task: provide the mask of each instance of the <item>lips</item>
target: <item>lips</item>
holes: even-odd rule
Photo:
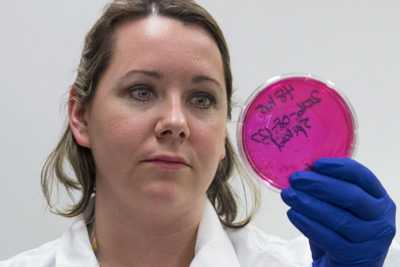
[[[165,155],[155,155],[157,156],[153,156],[143,161],[148,162],[158,162],[176,164],[180,164],[188,166],[190,166],[184,158],[179,156]]]

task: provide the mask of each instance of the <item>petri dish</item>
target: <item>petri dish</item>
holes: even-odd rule
[[[314,161],[322,157],[349,157],[353,155],[356,146],[357,128],[355,113],[348,100],[339,91],[332,82],[324,80],[310,74],[287,74],[271,78],[252,93],[241,110],[237,128],[237,138],[240,156],[250,174],[257,177],[276,192],[289,186],[289,177],[294,171],[308,170]]]

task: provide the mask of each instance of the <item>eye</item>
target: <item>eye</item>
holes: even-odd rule
[[[136,85],[130,88],[129,89],[129,93],[130,97],[134,98],[134,99],[142,102],[146,102],[150,101],[153,96],[154,98],[154,93],[150,86],[142,84],[138,85]]]
[[[204,92],[200,92],[194,94],[190,101],[190,103],[196,106],[201,109],[207,109],[216,104],[216,100],[214,96],[209,94],[209,93]]]

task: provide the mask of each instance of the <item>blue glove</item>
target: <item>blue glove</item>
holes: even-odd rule
[[[288,216],[291,222],[308,238],[313,258],[313,267],[382,267],[395,232],[395,205],[373,173],[368,169],[354,160],[347,158],[324,158],[315,162],[310,171],[296,172],[290,178],[291,186],[281,191],[281,196],[284,202],[291,207],[288,212]]]

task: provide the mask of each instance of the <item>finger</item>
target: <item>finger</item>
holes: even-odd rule
[[[376,238],[379,234],[385,230],[385,224],[378,220],[368,221],[361,220],[350,212],[301,192],[289,187],[281,192],[282,200],[299,213],[321,224],[337,233],[347,240],[354,242],[362,242]]]
[[[329,254],[334,255],[337,248],[341,248],[348,247],[348,242],[333,231],[316,222],[312,220],[292,209],[287,212],[287,215],[292,224],[309,239],[312,243],[316,245],[320,250],[325,251]]]
[[[372,220],[377,218],[385,212],[386,204],[384,197],[378,199],[370,195],[361,188],[351,183],[310,171],[295,172],[290,178],[290,185],[296,190],[301,191],[321,200],[345,209],[362,219],[367,220]]]
[[[375,175],[367,168],[361,164],[354,160],[350,158],[322,158],[313,163],[312,170],[328,176],[332,176],[338,179],[344,180],[350,182],[359,186],[367,192],[372,195],[378,198],[383,197],[386,193],[384,188]]]
[[[309,240],[310,249],[311,251],[313,260],[317,260],[321,258],[321,257],[325,255],[324,251],[317,246],[319,245],[316,245],[313,241]]]
[[[325,251],[329,258],[342,264],[341,266],[354,266],[358,265],[365,266],[361,264],[368,262],[376,262],[384,253],[385,249],[387,249],[387,243],[382,250],[381,240],[373,240],[362,243],[353,243],[349,242],[333,231],[299,213],[292,209],[290,209],[287,214],[290,220],[294,225],[298,229],[314,244],[319,247],[323,251]],[[380,264],[375,266],[381,266]]]

